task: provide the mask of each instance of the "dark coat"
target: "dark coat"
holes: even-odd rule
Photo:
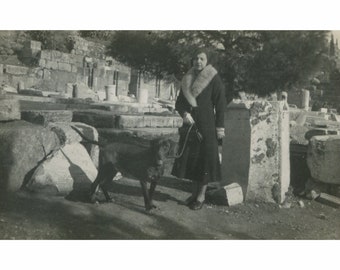
[[[221,171],[218,153],[218,142],[216,132],[216,127],[224,127],[224,113],[226,105],[225,90],[220,76],[216,74],[202,91],[196,97],[197,107],[192,106],[184,95],[182,88],[177,99],[175,107],[182,117],[186,111],[191,114],[195,121],[195,125],[192,131],[193,136],[191,136],[184,149],[183,155],[175,161],[172,173],[176,177],[189,179],[206,183],[220,180]],[[180,132],[187,129],[184,124],[180,131],[179,149],[182,150],[186,132]],[[200,142],[194,132],[196,128],[204,139]]]

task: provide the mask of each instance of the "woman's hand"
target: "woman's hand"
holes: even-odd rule
[[[223,128],[216,128],[217,139],[221,139],[225,137],[225,129]]]
[[[185,124],[189,124],[191,125],[195,123],[195,122],[192,117],[190,113],[184,113],[183,119],[183,123]]]

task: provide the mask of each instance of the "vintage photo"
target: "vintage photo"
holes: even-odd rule
[[[59,30],[0,30],[0,240],[311,240],[340,240],[340,173],[338,164],[340,160],[340,93],[340,62],[339,31],[317,30]]]

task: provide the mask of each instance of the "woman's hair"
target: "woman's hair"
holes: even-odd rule
[[[193,61],[196,57],[199,54],[204,53],[207,57],[207,65],[210,64],[214,66],[216,61],[214,53],[212,49],[203,47],[199,47],[195,49],[194,49],[193,53],[191,57],[191,66],[193,66]]]

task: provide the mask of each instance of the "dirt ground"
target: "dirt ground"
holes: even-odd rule
[[[242,204],[230,207],[221,205],[214,205],[208,202],[200,211],[193,211],[183,205],[183,201],[189,196],[190,182],[170,177],[165,177],[157,188],[155,196],[155,202],[160,208],[150,213],[145,213],[139,182],[135,180],[124,178],[112,183],[110,191],[116,202],[110,203],[89,204],[81,201],[73,201],[60,197],[20,192],[1,198],[0,205],[0,239],[28,239],[32,240],[41,239],[88,239],[131,239],[135,240],[144,239],[230,239],[237,240],[246,239],[251,240],[276,239],[280,240],[287,239],[340,239],[340,210],[317,202],[299,198],[292,198],[290,208],[283,208],[276,204],[254,203]]]

